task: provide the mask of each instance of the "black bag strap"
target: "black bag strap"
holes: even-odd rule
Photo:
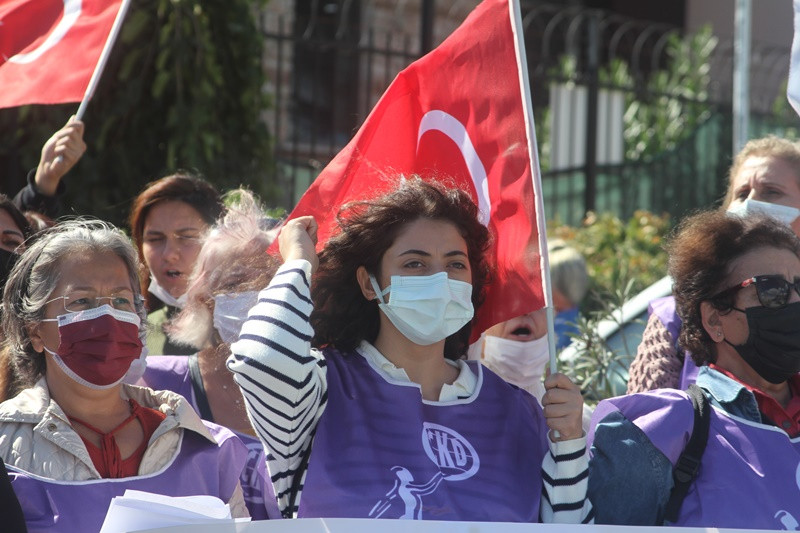
[[[198,354],[196,353],[189,356],[188,360],[188,364],[191,382],[200,417],[205,420],[213,422],[213,418],[199,367]]]
[[[703,454],[707,445],[710,421],[710,405],[706,396],[702,389],[694,383],[686,390],[692,402],[694,410],[694,424],[691,436],[685,448],[681,454],[673,470],[674,485],[665,509],[665,520],[674,523],[678,520],[681,507],[691,485],[697,476]]]

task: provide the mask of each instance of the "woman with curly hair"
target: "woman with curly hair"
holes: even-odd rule
[[[589,437],[593,456],[590,463],[589,494],[599,522],[629,525],[660,525],[667,521],[679,526],[730,528],[781,529],[789,518],[800,519],[800,488],[796,479],[800,449],[800,242],[787,225],[762,215],[739,217],[720,212],[705,212],[684,221],[669,246],[669,273],[673,277],[676,307],[683,324],[679,338],[700,369],[697,380],[698,415],[703,412],[701,392],[709,404],[707,425],[695,420],[696,412],[686,391],[663,389],[606,400],[597,405]],[[687,444],[691,437],[702,434],[706,427],[705,451]],[[685,461],[684,449],[689,448],[692,459]]]
[[[271,455],[267,463],[283,516],[314,517],[355,517],[534,522],[591,520],[591,508],[585,498],[586,456],[581,421],[582,398],[577,387],[561,374],[550,376],[543,411],[531,395],[510,385],[475,362],[464,361],[474,309],[480,305],[490,275],[486,256],[490,233],[477,219],[477,208],[466,193],[416,179],[405,180],[381,198],[347,205],[338,213],[339,233],[332,237],[318,257],[315,251],[317,224],[311,216],[289,220],[278,238],[284,263],[249,314],[227,364],[242,389],[253,424]]]

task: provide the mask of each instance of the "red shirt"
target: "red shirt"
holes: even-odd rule
[[[782,429],[792,438],[800,436],[800,374],[796,374],[789,379],[788,383],[792,397],[785,408],[774,398],[755,388],[745,383],[729,372],[712,363],[708,366],[725,375],[739,383],[748,390],[754,394],[759,410],[766,421]]]
[[[119,425],[108,433],[104,433],[87,423],[73,417],[69,417],[71,421],[78,423],[101,436],[101,447],[97,446],[87,439],[81,436],[84,443],[95,467],[103,478],[119,478],[136,476],[143,456],[152,435],[160,424],[166,418],[165,414],[155,409],[143,407],[130,398],[129,403],[131,407],[131,415]],[[114,435],[118,430],[137,419],[144,430],[144,437],[139,447],[126,459],[122,459],[120,451],[116,443]]]

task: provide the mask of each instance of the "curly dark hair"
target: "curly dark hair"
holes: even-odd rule
[[[402,181],[397,188],[374,200],[350,203],[342,207],[336,217],[340,232],[330,239],[320,255],[320,263],[312,285],[312,297],[314,304],[311,320],[315,335],[311,343],[317,347],[331,346],[344,352],[352,351],[363,340],[374,343],[379,331],[379,309],[376,301],[369,301],[364,298],[357,281],[356,271],[361,266],[374,275],[380,276],[381,259],[403,229],[418,219],[440,220],[453,223],[466,242],[472,274],[472,302],[476,310],[484,300],[484,288],[489,280],[489,268],[486,255],[490,240],[489,230],[478,221],[478,208],[467,193],[445,182],[426,182],[416,176]],[[456,360],[464,355],[468,346],[471,322],[448,338],[445,343],[445,357]]]
[[[700,309],[702,302],[707,301],[724,314],[732,309],[734,294],[724,298],[714,298],[718,293],[726,288],[727,279],[734,261],[746,253],[761,247],[770,247],[788,250],[800,258],[800,241],[788,226],[768,217],[753,215],[746,217],[732,216],[720,211],[705,211],[683,219],[666,248],[669,254],[669,272],[674,281],[673,293],[676,301],[676,310],[683,322],[679,340],[682,347],[690,352],[694,361],[698,366],[715,362],[714,342],[703,327]]]

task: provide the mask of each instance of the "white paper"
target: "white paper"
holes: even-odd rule
[[[100,533],[121,533],[173,526],[224,523],[233,523],[229,506],[216,497],[204,495],[181,497],[174,497],[127,489],[123,497],[113,497]]]

